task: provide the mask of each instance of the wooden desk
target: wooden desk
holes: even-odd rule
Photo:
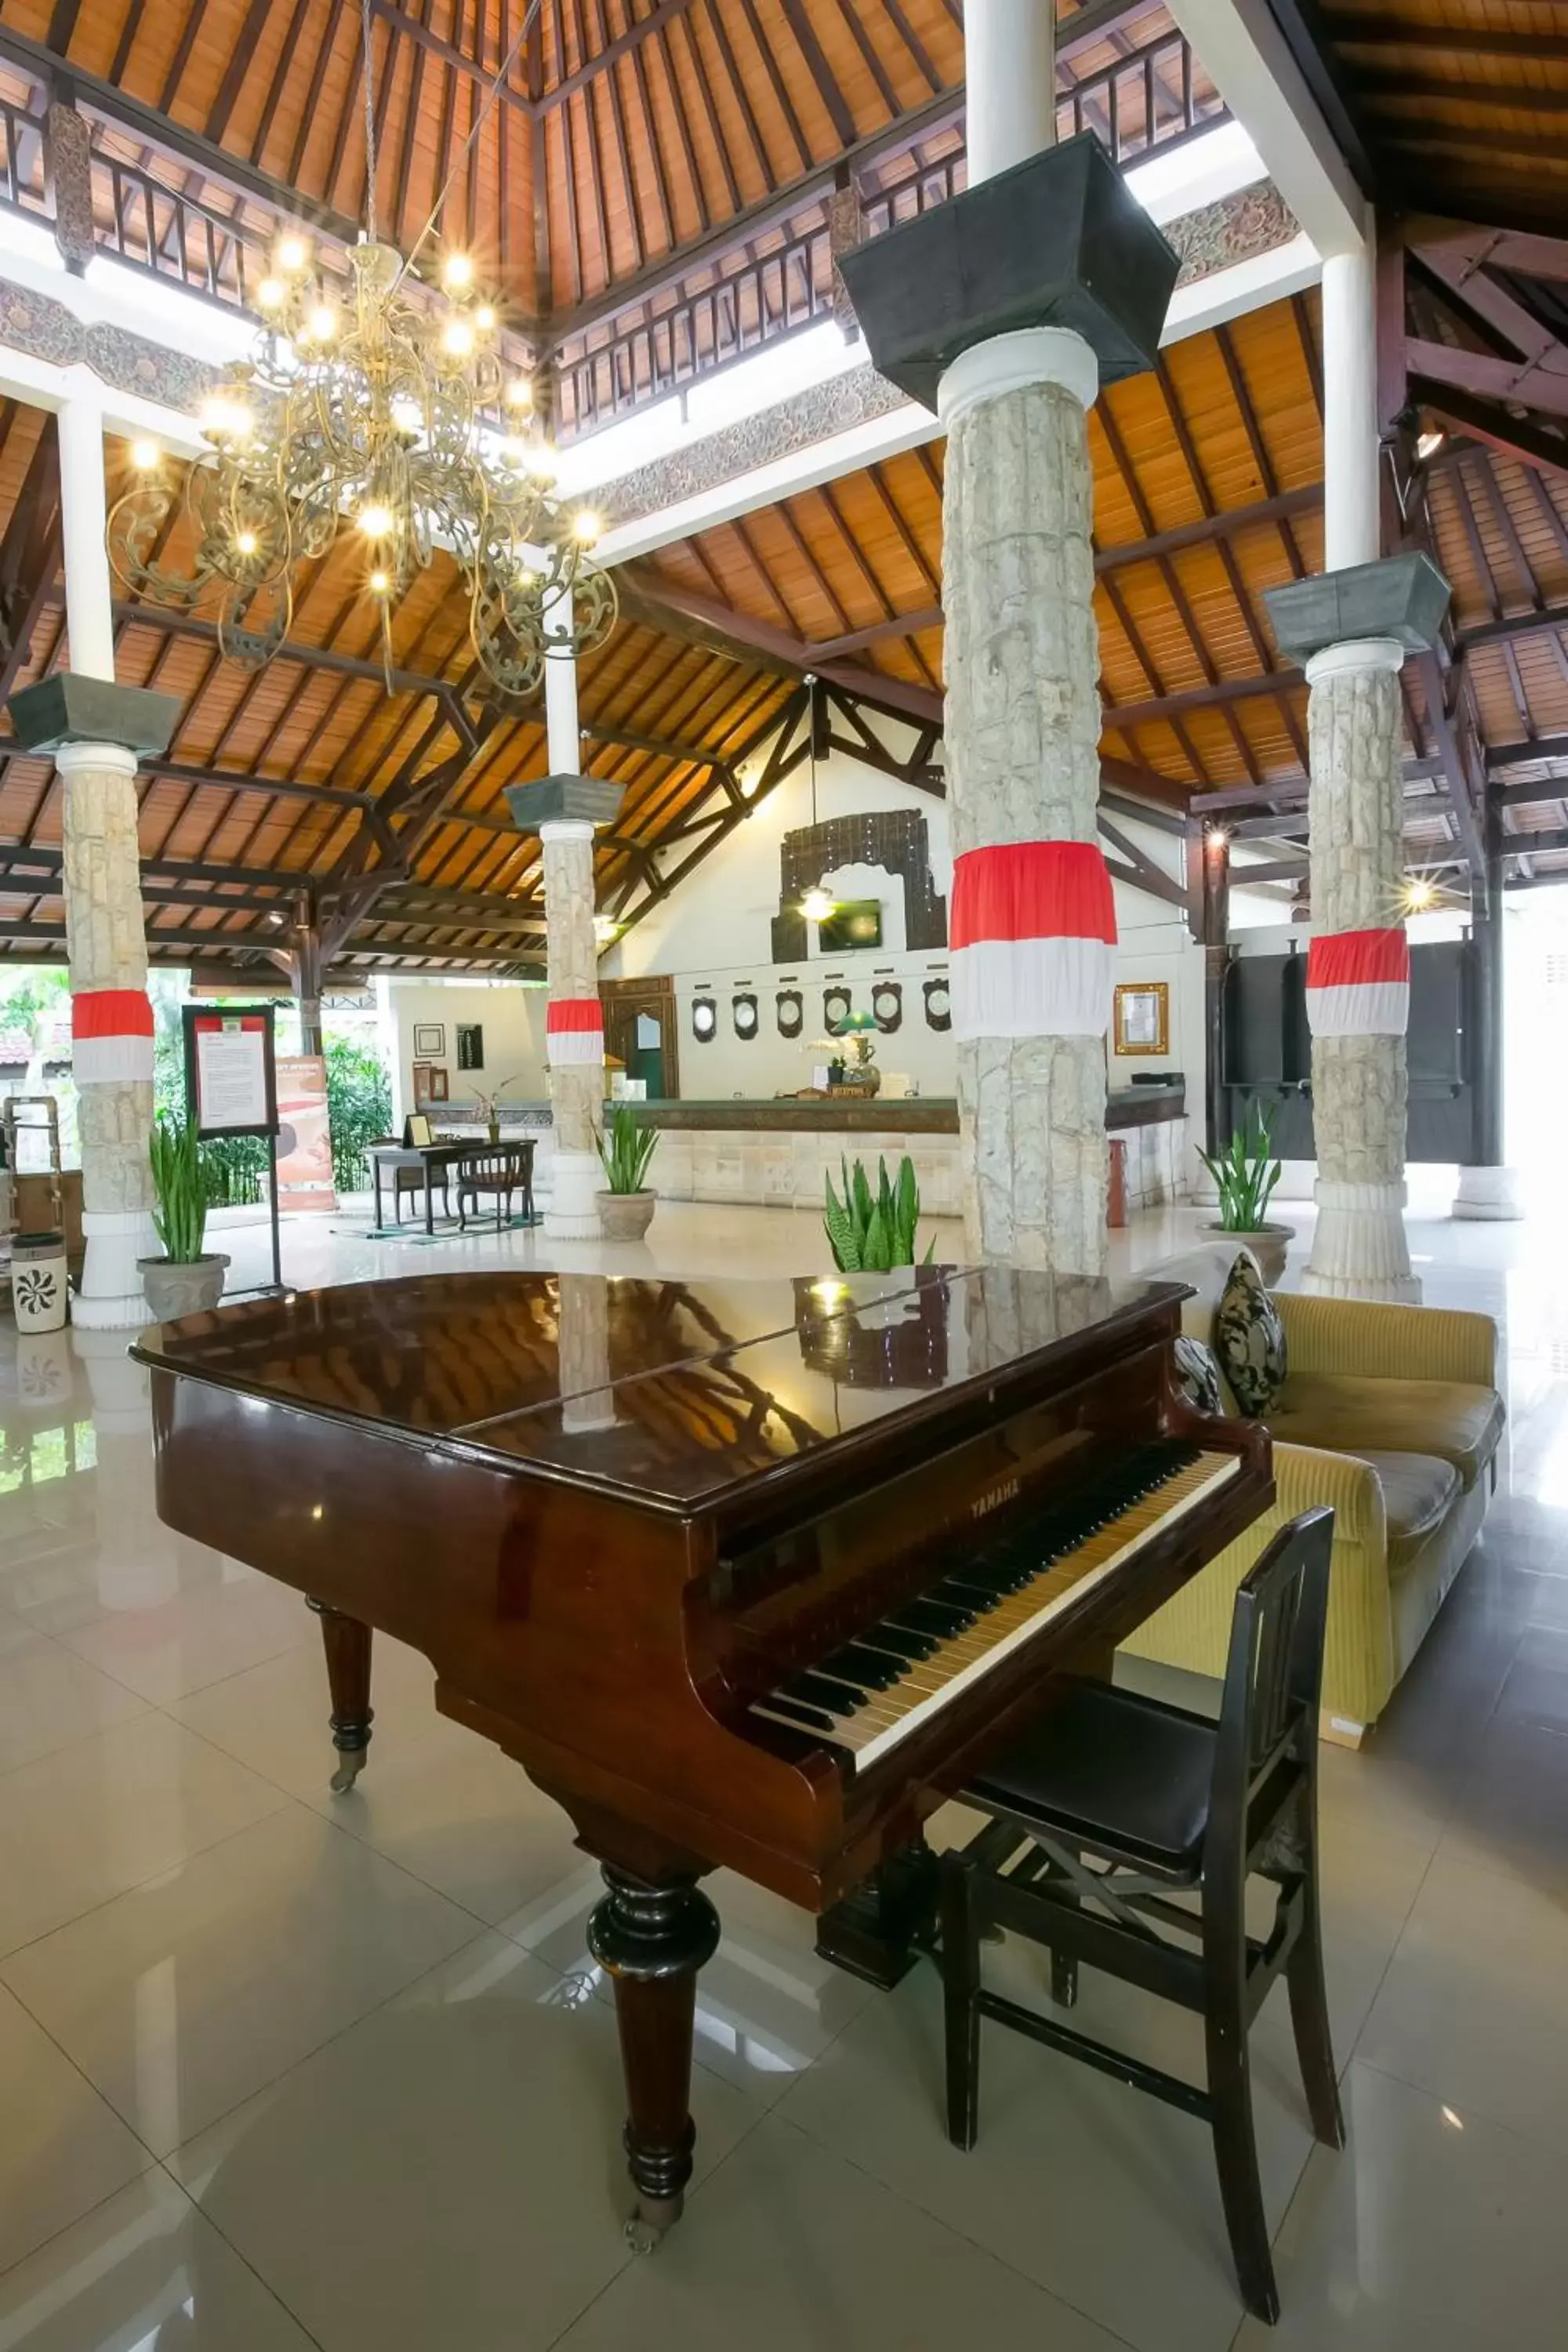
[[[531,1178],[535,1142],[532,1137],[493,1143],[482,1138],[440,1139],[425,1147],[386,1143],[370,1147],[374,1191],[376,1231],[383,1229],[382,1181],[384,1168],[395,1174],[395,1213],[396,1208],[395,1171],[419,1169],[425,1192],[425,1229],[427,1235],[434,1235],[432,1182],[438,1179],[443,1183],[444,1214],[450,1220],[446,1178],[448,1171],[469,1158],[498,1153],[508,1155],[515,1161],[517,1187],[524,1196],[528,1215],[532,1213]]]

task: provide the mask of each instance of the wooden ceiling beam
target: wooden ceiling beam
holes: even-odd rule
[[[661,575],[649,575],[629,569],[629,595],[623,595],[623,610],[646,614],[651,625],[669,631],[672,622],[700,630],[712,648],[746,662],[773,667],[780,675],[800,677],[813,672],[897,716],[941,720],[944,698],[934,691],[847,662],[822,662],[815,657],[813,646],[781,627],[685,589]]]
[[[1538,62],[1568,62],[1568,36],[1498,30],[1476,22],[1464,26],[1446,22],[1425,26],[1406,16],[1367,15],[1331,9],[1319,16],[1321,26],[1333,44],[1394,49],[1405,54],[1422,47],[1434,51],[1524,59]]]
[[[488,89],[494,79],[494,69],[437,33],[430,26],[392,0],[370,0],[372,15],[388,26],[395,35],[422,47],[463,78],[480,83]],[[526,95],[509,81],[501,83],[500,100],[528,116],[532,110]],[[459,25],[464,19],[459,9],[455,19]]]
[[[572,73],[542,93],[536,104],[542,116],[556,109],[597,77],[689,9],[694,0],[661,0],[650,15],[637,21]]]
[[[1508,767],[1552,759],[1568,759],[1568,733],[1487,747],[1486,760],[1489,774],[1495,774]]]
[[[244,159],[129,95],[125,90],[67,60],[56,50],[6,26],[0,26],[0,54],[52,92],[61,78],[68,80],[76,98],[122,131],[181,165],[193,169],[236,195],[256,199],[285,218],[307,221],[345,246],[354,244],[360,234],[359,224]]]
[[[1505,615],[1455,633],[1455,649],[1463,652],[1480,646],[1513,641],[1519,638],[1546,632],[1560,633],[1568,629],[1568,605],[1542,607],[1515,615]]]
[[[1568,417],[1568,373],[1531,361],[1508,359],[1451,346],[1419,337],[1409,337],[1406,347],[1411,375],[1496,403],[1516,403],[1552,415]]]
[[[1559,437],[1526,418],[1513,416],[1506,408],[1429,377],[1413,375],[1409,383],[1412,400],[1500,453],[1535,467],[1568,475],[1568,435]]]

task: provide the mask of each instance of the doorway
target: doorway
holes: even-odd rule
[[[627,1079],[645,1083],[648,1100],[673,1099],[679,1096],[678,1024],[672,979],[669,975],[653,975],[644,979],[602,982],[601,992],[605,1013],[606,1055],[623,1065]]]

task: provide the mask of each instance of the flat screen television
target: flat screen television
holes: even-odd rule
[[[881,908],[879,900],[840,902],[817,926],[819,952],[833,955],[854,950],[880,948],[882,941]]]

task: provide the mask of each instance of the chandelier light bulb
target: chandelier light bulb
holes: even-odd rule
[[[132,463],[137,471],[144,473],[155,470],[160,464],[162,453],[157,444],[148,439],[140,439],[132,444],[131,455]]]
[[[1429,910],[1436,900],[1436,890],[1430,878],[1423,875],[1412,875],[1405,878],[1403,892],[1405,910],[1412,914]]]
[[[368,579],[368,585],[371,593],[378,597],[384,597],[389,593],[391,583],[389,575],[384,569],[378,568],[372,571]]]
[[[360,509],[357,517],[358,527],[366,537],[374,540],[382,540],[390,536],[395,527],[395,516],[390,507],[383,501],[372,501]]]
[[[297,235],[289,234],[280,238],[276,249],[275,257],[278,268],[287,274],[296,274],[306,268],[310,257],[310,247],[305,239]]]
[[[497,322],[497,314],[493,306],[488,303],[478,305],[473,314],[474,326],[480,333],[489,333],[494,330]]]
[[[474,274],[473,262],[469,257],[460,252],[454,252],[447,257],[442,268],[442,281],[447,291],[455,294],[465,292],[472,287]]]
[[[529,457],[529,470],[534,479],[547,486],[555,480],[558,469],[555,453],[546,442],[533,445]]]
[[[462,318],[455,317],[447,321],[442,335],[442,347],[447,354],[456,358],[465,358],[470,354],[474,346],[474,331],[469,322]]]
[[[237,535],[235,543],[238,552],[244,557],[252,557],[257,551],[258,544],[258,535],[254,530],[247,528],[241,530]]]
[[[408,436],[417,436],[424,428],[425,422],[423,410],[418,401],[410,394],[396,396],[391,403],[390,413],[395,425],[400,433]]]
[[[602,524],[599,516],[590,511],[583,510],[574,516],[572,525],[574,538],[581,546],[593,547],[597,541],[602,532]]]
[[[251,414],[243,404],[222,394],[216,394],[205,401],[199,413],[199,421],[207,436],[215,440],[240,441],[247,437],[251,430]]]
[[[288,287],[281,276],[270,275],[261,280],[255,290],[258,306],[264,311],[272,311],[279,309],[287,299]]]
[[[335,311],[328,305],[323,303],[313,306],[307,315],[306,325],[310,339],[321,342],[331,341],[336,333],[337,320]]]
[[[527,379],[520,376],[510,380],[507,385],[505,396],[507,405],[512,409],[525,411],[531,409],[532,404],[532,387]]]

